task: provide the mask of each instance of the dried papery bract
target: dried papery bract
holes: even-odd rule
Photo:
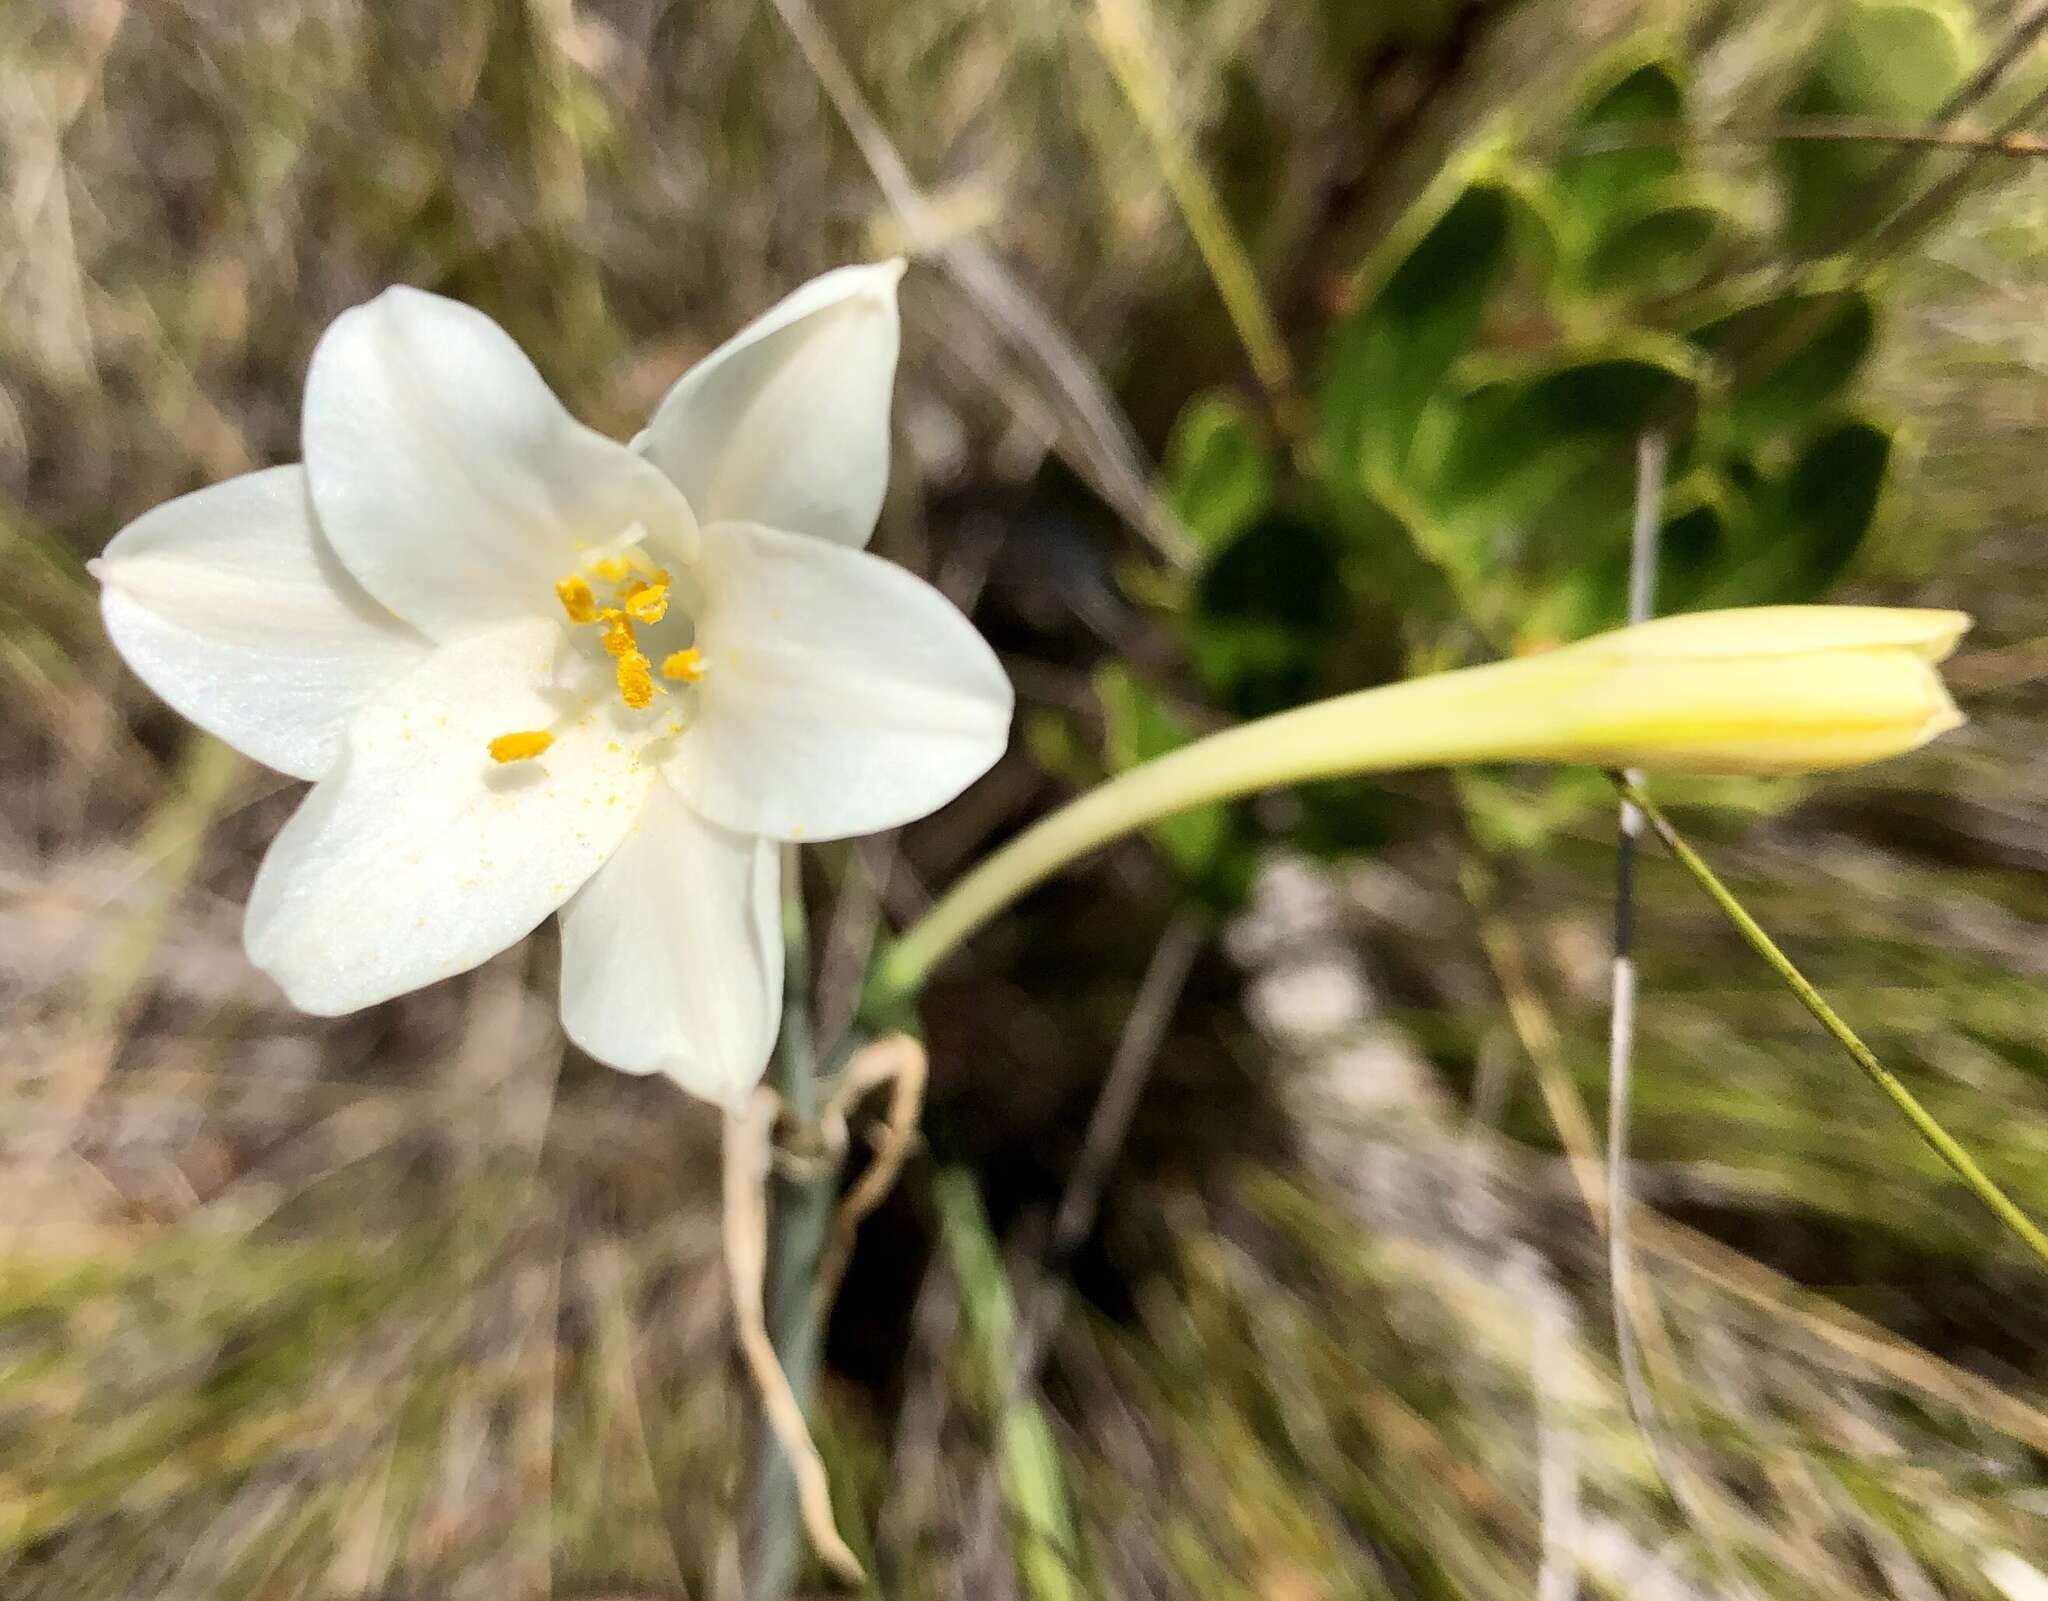
[[[788,1458],[798,1486],[798,1503],[805,1529],[820,1556],[848,1583],[859,1584],[865,1579],[862,1567],[835,1527],[826,1472],[805,1420],[803,1408],[776,1353],[765,1322],[764,1297],[768,1250],[767,1181],[771,1163],[773,1128],[780,1102],[774,1091],[757,1088],[745,1109],[727,1114],[724,1125],[723,1238],[733,1298],[736,1334],[770,1427]]]

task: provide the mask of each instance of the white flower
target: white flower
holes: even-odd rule
[[[683,376],[630,448],[572,420],[510,337],[475,309],[400,287],[340,316],[315,349],[305,394],[300,465],[257,472],[161,505],[120,532],[96,565],[109,634],[133,669],[177,711],[257,760],[317,783],[266,854],[246,912],[248,953],[304,1011],[341,1014],[476,966],[562,910],[562,1018],[579,1046],[628,1073],[662,1072],[704,1098],[737,1105],[760,1077],[778,1026],[782,980],[777,841],[824,840],[886,829],[931,812],[987,770],[1006,743],[1013,693],[995,657],[964,617],[922,580],[863,551],[884,495],[900,262],[831,272],[802,287]]]

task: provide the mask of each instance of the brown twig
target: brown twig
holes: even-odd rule
[[[870,1043],[853,1057],[838,1088],[820,1114],[820,1131],[829,1145],[842,1151],[847,1141],[847,1120],[852,1107],[867,1093],[886,1084],[891,1092],[880,1138],[868,1167],[840,1204],[832,1223],[830,1237],[819,1259],[813,1293],[813,1317],[822,1321],[829,1313],[852,1252],[859,1226],[892,1189],[915,1139],[928,1076],[928,1059],[923,1045],[908,1034],[895,1033]]]
[[[2009,129],[1980,131],[1939,127],[1905,128],[1868,118],[1814,116],[1774,119],[1745,124],[1700,125],[1683,121],[1640,122],[1576,131],[1560,138],[1551,148],[1554,154],[1586,155],[1665,146],[1763,145],[1781,143],[1846,143],[1939,149],[2022,158],[2048,157],[2048,138]]]

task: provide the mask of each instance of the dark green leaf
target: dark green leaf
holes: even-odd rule
[[[1216,555],[1197,578],[1194,610],[1187,621],[1189,654],[1211,688],[1237,715],[1259,715],[1298,703],[1315,693],[1322,645],[1342,626],[1346,602],[1334,537],[1321,526],[1298,516],[1273,514],[1260,520]]]
[[[1499,185],[1481,184],[1462,190],[1357,310],[1341,320],[1333,331],[1319,396],[1319,430],[1331,466],[1354,480],[1401,469],[1424,407],[1455,361],[1472,345],[1479,331],[1486,300],[1506,260],[1510,221],[1510,195]]]
[[[1094,685],[1105,719],[1105,757],[1113,771],[1120,771],[1165,754],[1187,743],[1193,733],[1126,664],[1110,663],[1096,671]],[[1179,812],[1150,825],[1144,831],[1180,873],[1187,878],[1202,879],[1216,867],[1233,834],[1229,809],[1219,803]]]
[[[1182,523],[1205,548],[1217,548],[1231,540],[1266,509],[1276,476],[1273,460],[1256,422],[1241,402],[1227,393],[1216,392],[1195,397],[1180,414],[1168,445],[1163,473],[1166,499]]]
[[[1955,6],[1933,0],[1860,0],[1842,11],[1816,41],[1809,66],[1781,107],[1787,117],[1867,117],[1909,128],[1926,121],[1960,83],[1979,55],[1969,17]],[[1841,248],[1882,221],[1913,181],[1917,165],[1883,144],[1805,140],[1780,142],[1773,151],[1784,195],[1784,226],[1789,245],[1807,253]]]
[[[1806,602],[1820,597],[1854,559],[1873,523],[1891,456],[1891,433],[1868,420],[1850,419],[1826,425],[1804,444],[1782,481],[1771,486],[1760,501],[1759,550],[1755,571],[1744,586],[1746,599],[1774,602]]]
[[[1696,283],[1706,267],[1708,251],[1730,231],[1730,219],[1722,209],[1704,200],[1695,198],[1654,203],[1616,219],[1595,244],[1585,260],[1584,277],[1588,287],[1598,292],[1619,293],[1638,299],[1650,299],[1670,294]]]
[[[1617,215],[1641,205],[1647,193],[1680,172],[1680,160],[1676,144],[1660,142],[1569,155],[1555,165],[1554,180],[1558,194],[1576,220],[1582,237],[1593,238],[1605,233]],[[1660,60],[1636,66],[1618,79],[1595,89],[1572,120],[1572,131],[1584,136],[1626,129],[1631,124],[1662,126],[1677,122],[1684,112],[1684,90],[1674,67]]]
[[[1690,337],[1725,364],[1730,399],[1722,417],[1731,436],[1745,442],[1806,425],[1815,413],[1833,403],[1851,381],[1875,342],[1876,314],[1870,296],[1859,290],[1796,293],[1745,307],[1696,329]]]
[[[1680,349],[1645,347],[1549,363],[1529,373],[1504,374],[1476,385],[1452,411],[1429,477],[1435,501],[1451,510],[1489,501],[1523,508],[1550,495],[1560,483],[1576,476],[1585,453],[1627,447],[1647,427],[1683,429],[1698,401],[1698,376]]]
[[[1674,441],[1674,473],[1683,470],[1692,416],[1699,402],[1698,379],[1682,346],[1645,342],[1638,347],[1492,379],[1441,411],[1447,427],[1432,456],[1427,495],[1437,515],[1428,529],[1433,551],[1483,628],[1500,639],[1563,638],[1614,620],[1603,599],[1606,574],[1626,558],[1633,493],[1635,441],[1647,426],[1667,428]]]

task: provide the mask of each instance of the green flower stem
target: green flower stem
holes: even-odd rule
[[[1884,1093],[1979,1201],[2012,1232],[2044,1266],[2048,1266],[2048,1236],[2030,1219],[1874,1054],[1798,969],[1648,797],[1637,785],[1618,774],[1611,775],[1622,795],[1641,811],[1665,846],[1719,908],[1742,937],[1773,970],[1866,1075]]]
[[[827,1238],[837,1189],[837,1165],[821,1164],[818,1170],[801,1176],[781,1175],[774,1180],[767,1315],[775,1351],[808,1422],[813,1410],[824,1331],[811,1293]],[[809,1009],[810,940],[802,893],[798,850],[792,846],[784,851],[782,911],[786,969],[784,1014],[769,1078],[797,1126],[809,1128],[819,1115],[818,1065]],[[782,1449],[764,1432],[751,1491],[754,1547],[749,1576],[751,1601],[779,1601],[793,1593],[804,1551],[795,1474]]]
[[[1492,664],[1360,691],[1219,732],[1126,772],[1055,811],[982,862],[888,948],[879,963],[868,1001],[871,1015],[891,1016],[919,992],[933,968],[962,941],[1033,887],[1079,856],[1170,813],[1212,801],[1309,780],[1451,763],[1569,758],[1575,719],[1559,715],[1560,704],[1599,673],[1589,662],[1560,651],[1547,656]]]

